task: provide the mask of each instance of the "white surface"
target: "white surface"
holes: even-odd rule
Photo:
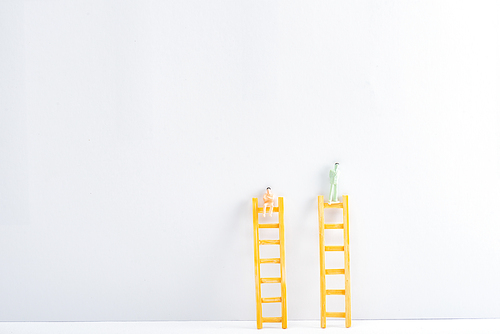
[[[316,196],[328,193],[328,170],[335,161],[341,162],[340,194],[350,194],[353,318],[494,318],[500,316],[500,231],[499,124],[500,93],[498,2],[474,1],[59,1],[1,1],[0,6],[0,204],[0,321],[120,320],[253,320],[255,316],[251,197],[261,196],[268,185],[285,198],[289,319],[316,319],[319,313],[318,242]],[[343,308],[340,301],[328,302],[330,311]]]
[[[266,324],[262,330],[257,330],[254,322],[248,321],[228,322],[214,321],[208,322],[96,322],[92,323],[72,322],[49,322],[35,323],[31,322],[19,323],[0,323],[0,332],[4,333],[27,334],[35,333],[40,334],[77,334],[81,333],[106,334],[141,334],[146,333],[150,334],[203,333],[232,333],[230,334],[273,332],[282,331],[280,324]],[[391,320],[375,321],[365,320],[353,322],[352,328],[345,328],[342,321],[327,321],[327,329],[321,329],[318,321],[291,321],[285,333],[331,333],[329,332],[352,334],[398,334],[403,333],[414,334],[472,334],[497,334],[500,330],[500,319],[473,320],[461,319],[459,320]]]

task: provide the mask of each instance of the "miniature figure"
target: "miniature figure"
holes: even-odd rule
[[[270,208],[270,216],[272,217],[273,212],[274,200],[274,195],[271,191],[271,187],[267,187],[266,194],[264,194],[263,198],[264,202],[263,209],[263,217],[267,216],[266,215],[266,207],[269,206]]]
[[[338,202],[338,177],[339,173],[338,168],[339,164],[338,161],[330,171],[329,173],[330,181],[330,187],[329,204],[331,204],[335,202]]]

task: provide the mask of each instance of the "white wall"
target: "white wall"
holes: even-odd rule
[[[357,319],[444,318],[485,318],[500,317],[500,230],[499,125],[500,99],[499,4],[484,1],[45,1],[2,1],[0,9],[0,321],[81,320],[254,320],[255,316],[251,197],[261,196],[268,185],[285,198],[289,319],[319,319],[319,277],[316,196],[328,192],[328,170],[335,161],[341,162],[340,194],[349,194],[351,214],[353,317]],[[330,300],[329,309],[342,309],[342,303]]]

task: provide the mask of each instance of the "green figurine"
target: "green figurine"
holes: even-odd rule
[[[338,202],[338,177],[339,173],[338,169],[339,163],[335,163],[334,167],[330,170],[329,174],[330,180],[330,187],[329,204],[331,204],[335,202]]]

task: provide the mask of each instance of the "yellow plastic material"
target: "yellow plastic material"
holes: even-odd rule
[[[284,232],[284,212],[283,197],[278,197],[278,207],[273,207],[273,212],[279,212],[279,224],[259,224],[259,213],[263,213],[262,207],[258,207],[258,199],[254,197],[252,201],[253,207],[254,248],[255,281],[256,287],[257,329],[261,329],[263,322],[281,322],[283,330],[287,328],[287,315],[286,292],[285,257]],[[281,297],[261,298],[261,283],[281,283]],[[261,278],[260,267],[260,263],[274,263],[280,265],[280,277],[266,278]],[[281,317],[262,317],[262,303],[273,303],[276,302],[281,302]],[[280,245],[280,258],[276,258],[260,259],[260,245]],[[279,228],[279,240],[259,240],[259,228]]]
[[[344,194],[342,203],[337,203],[329,204],[324,202],[323,196],[318,196],[318,211],[320,247],[320,284],[321,306],[321,327],[326,328],[326,317],[341,318],[345,318],[345,325],[348,329],[351,325],[351,298],[350,275],[350,261],[349,238],[349,223],[348,196]],[[326,251],[344,251],[344,268],[330,269],[325,269],[325,257]],[[326,312],[326,295],[345,295],[345,312]],[[325,229],[343,229],[344,235],[344,246],[325,246]],[[343,210],[343,224],[325,224],[324,219],[324,208],[339,208]],[[341,290],[335,289],[326,289],[326,275],[345,275],[345,289]]]

